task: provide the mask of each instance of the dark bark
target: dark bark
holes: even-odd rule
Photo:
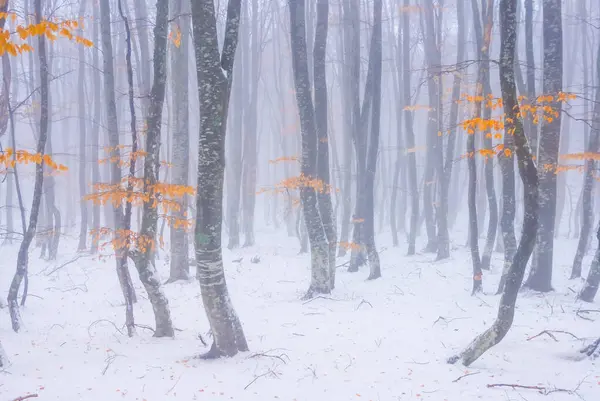
[[[305,0],[290,0],[289,4],[290,12],[290,31],[293,73],[301,128],[302,153],[301,168],[302,176],[310,180],[316,178],[318,173],[318,136],[310,85],[305,24]],[[329,293],[331,289],[331,282],[329,264],[329,246],[321,217],[315,188],[307,185],[300,189],[304,220],[306,225],[311,251],[311,282],[308,290],[304,298],[310,298],[316,293]]]
[[[572,267],[571,279],[582,277],[582,262],[588,247],[594,217],[593,202],[593,192],[595,181],[596,160],[588,158],[585,162],[585,166],[583,187],[581,195],[582,203],[582,224],[576,253]],[[587,144],[586,153],[590,154],[598,152],[600,144],[600,88],[597,88],[595,96],[591,134]],[[600,52],[597,56],[596,71],[597,81],[600,82]]]
[[[561,114],[562,105],[560,101],[556,101],[557,96],[562,90],[563,49],[562,30],[562,6],[561,0],[544,0],[543,12],[544,18],[544,69],[543,90],[544,94],[553,96],[555,100],[548,104],[557,115],[545,113],[549,120],[543,117],[539,145],[539,166],[543,166],[539,171],[539,228],[535,251],[537,258],[533,259],[538,263],[533,263],[525,286],[536,291],[547,292],[552,290],[552,284],[554,229],[556,211],[557,181],[556,169],[558,164],[558,160],[561,125]]]
[[[223,189],[225,162],[224,147],[229,100],[233,76],[233,63],[238,40],[238,35],[241,10],[241,0],[230,0],[228,5],[222,55],[219,54],[216,14],[213,0],[198,0],[192,2],[192,23],[198,84],[200,123],[198,146],[198,175],[196,205],[195,247],[196,253],[197,272],[203,303],[206,311],[214,341],[210,351],[201,357],[207,359],[229,356],[248,350],[247,344],[240,321],[233,307],[226,284],[222,255],[222,231]]]
[[[328,100],[326,70],[326,55],[328,34],[329,0],[317,0],[317,14],[315,40],[313,51],[314,101],[317,142],[317,177],[323,184],[324,189],[317,191],[318,208],[324,230],[326,235],[329,248],[328,258],[330,286],[331,290],[335,287],[337,232],[331,196],[331,184],[329,166]]]
[[[514,74],[514,58],[517,34],[517,19],[516,10],[517,0],[500,0],[500,25],[501,39],[500,78],[505,116],[505,123],[514,131],[515,151],[517,155],[519,170],[525,189],[525,205],[524,222],[520,242],[513,261],[508,273],[496,320],[491,327],[478,337],[460,354],[449,359],[448,363],[455,363],[460,359],[465,366],[469,366],[489,349],[500,342],[505,336],[512,325],[517,297],[524,275],[527,263],[533,250],[537,233],[538,202],[538,182],[537,173],[524,131],[521,120],[517,117],[520,110],[517,100],[517,95]]]
[[[525,33],[526,55],[526,73],[527,99],[528,103],[534,102],[536,97],[536,84],[535,69],[534,44],[533,21],[533,0],[524,0],[525,6]],[[529,115],[524,119],[525,123],[525,132],[527,133],[531,148],[534,156],[537,156],[538,144],[538,130],[533,121],[533,117]]]
[[[375,206],[374,197],[374,186],[379,148],[380,126],[381,100],[382,62],[382,0],[374,0],[374,15],[373,28],[369,61],[373,68],[372,98],[371,119],[365,179],[365,187],[366,197],[364,206],[365,214],[365,226],[364,240],[370,268],[369,281],[381,277],[380,259],[375,242],[374,211]]]
[[[21,319],[19,311],[18,294],[22,280],[27,273],[28,265],[28,256],[29,248],[35,234],[42,197],[42,190],[44,178],[44,164],[41,162],[35,166],[35,179],[32,204],[30,211],[29,222],[18,252],[16,271],[10,286],[7,301],[11,319],[12,327],[15,332],[20,331]],[[49,116],[48,111],[48,94],[49,90],[48,79],[48,65],[46,55],[46,40],[44,35],[39,35],[37,52],[40,68],[40,127],[36,150],[37,153],[44,155],[48,133]],[[41,0],[35,0],[34,5],[36,17],[36,23],[40,23],[42,19],[42,11]]]

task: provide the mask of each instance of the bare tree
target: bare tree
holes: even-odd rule
[[[79,100],[78,105],[79,131],[79,183],[80,205],[80,228],[78,250],[81,251],[86,249],[88,222],[87,202],[82,201],[87,192],[86,188],[87,184],[87,160],[86,156],[87,140],[85,113],[85,55],[84,46],[79,46],[78,51],[79,64],[78,89],[78,94]],[[87,1],[81,1],[79,12],[80,18],[84,17],[86,10]],[[83,29],[81,28],[77,31],[80,36],[83,34]]]
[[[563,60],[562,4],[561,0],[544,0],[543,4],[544,26],[544,71],[543,90],[545,95],[551,95],[554,99],[549,105],[555,113],[542,120],[542,124],[539,145],[539,165],[544,167],[539,170],[540,227],[535,251],[537,256],[534,260],[530,273],[525,285],[533,290],[545,292],[552,291],[553,251],[557,188],[557,176],[554,171],[558,163],[558,159],[561,125],[561,104],[557,97],[562,90]]]
[[[233,307],[227,288],[224,272],[221,243],[223,186],[225,163],[224,147],[229,100],[233,76],[234,57],[237,45],[241,10],[241,0],[229,0],[228,5],[223,47],[219,55],[216,14],[213,0],[197,0],[192,2],[192,21],[197,72],[200,115],[200,127],[198,147],[198,189],[196,203],[197,213],[196,217],[195,240],[197,270],[204,306],[207,314],[214,340],[211,349],[203,358],[217,358],[224,355],[229,356],[248,350],[247,344],[240,321]]]
[[[537,170],[532,157],[519,115],[520,109],[518,104],[514,68],[514,61],[517,33],[517,0],[500,0],[500,30],[501,34],[500,79],[505,117],[505,124],[510,132],[514,132],[515,150],[518,160],[519,171],[525,188],[525,198],[524,202],[525,212],[522,233],[519,245],[508,273],[496,320],[490,328],[474,339],[472,343],[460,354],[449,359],[448,363],[455,363],[460,359],[465,366],[469,366],[489,349],[500,342],[508,332],[513,322],[517,296],[522,282],[527,264],[534,247],[537,231],[538,203],[538,185]]]

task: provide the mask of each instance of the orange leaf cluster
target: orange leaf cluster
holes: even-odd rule
[[[297,161],[298,161],[298,157],[296,156],[283,156],[269,161],[270,164],[275,164],[280,162]]]
[[[22,164],[27,164],[32,163],[39,164],[43,164],[57,171],[67,171],[68,169],[65,165],[56,163],[50,155],[38,153],[31,153],[25,150],[17,150],[16,152],[11,148],[6,148],[4,152],[0,154],[0,165],[3,165],[8,168],[9,167],[14,168],[17,163]]]
[[[155,248],[155,243],[154,239],[148,236],[136,233],[130,230],[118,229],[120,230],[113,230],[109,228],[104,227],[90,230],[92,240],[98,243],[100,248],[103,249],[109,244],[116,250],[128,249],[132,245],[141,252],[153,251]],[[100,242],[105,238],[112,235],[112,239],[109,241]]]
[[[341,242],[340,241],[339,246],[347,250],[359,250],[361,249],[361,245],[353,242]]]
[[[23,41],[30,37],[39,36],[43,35],[49,40],[53,41],[59,37],[63,37],[67,39],[90,48],[94,44],[89,40],[77,35],[73,34],[73,30],[77,29],[81,26],[77,21],[69,20],[54,22],[47,20],[43,20],[39,23],[24,25],[18,24],[15,30],[20,40]],[[15,56],[24,52],[28,52],[34,50],[26,43],[17,43],[13,38],[14,35],[7,29],[0,29],[0,56],[6,53]],[[0,18],[8,19],[9,17],[12,21],[16,21],[16,15],[12,13],[0,13]]]

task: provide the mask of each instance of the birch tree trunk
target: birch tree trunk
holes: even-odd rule
[[[249,350],[240,321],[233,307],[227,288],[223,267],[221,233],[222,229],[223,187],[225,160],[224,148],[228,108],[232,79],[235,52],[238,41],[238,34],[241,10],[241,0],[229,0],[223,50],[219,57],[216,14],[213,0],[194,0],[191,5],[193,32],[198,84],[200,123],[198,146],[198,180],[197,184],[195,240],[197,271],[204,306],[207,314],[214,340],[210,351],[201,357],[208,359],[230,356]]]
[[[517,94],[514,75],[514,58],[517,34],[517,0],[500,0],[500,24],[501,40],[500,63],[500,78],[505,116],[505,126],[510,130],[514,130],[515,149],[518,160],[519,170],[525,189],[525,217],[520,242],[513,261],[508,273],[496,320],[490,328],[477,337],[473,341],[462,353],[449,359],[448,363],[454,363],[460,360],[465,366],[469,366],[489,349],[500,342],[508,332],[513,322],[516,300],[524,275],[527,264],[534,247],[537,229],[538,203],[537,173],[519,115],[520,109],[517,100]]]

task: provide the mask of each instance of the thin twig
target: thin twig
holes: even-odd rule
[[[255,376],[255,378],[244,387],[244,391],[245,390],[248,388],[255,382],[260,378],[266,376],[270,374],[274,374],[275,373],[271,370],[269,370],[261,375]]]
[[[363,299],[358,305],[355,310],[358,310],[362,304],[368,304],[372,309],[373,307],[373,306],[370,302]]]
[[[304,302],[303,303],[303,304],[307,304],[317,299],[323,299],[335,301],[339,301],[340,300],[336,299],[330,297],[320,296],[316,296],[318,297],[314,297]]]
[[[18,397],[13,400],[14,401],[22,401],[31,398],[37,398],[38,396],[38,394],[34,393],[35,394],[31,394],[23,396]]]
[[[166,395],[168,395],[176,386],[180,380],[183,374],[183,372],[178,378],[174,384],[165,394]]]
[[[576,390],[571,390],[559,388],[549,389],[547,387],[537,386],[530,386],[515,384],[505,384],[500,383],[496,384],[488,384],[486,388],[510,387],[514,389],[520,389],[537,390],[540,394],[547,395],[556,392],[563,392],[571,394],[575,393]]]
[[[527,338],[527,342],[541,336],[545,334],[552,338],[555,342],[556,342],[560,341],[551,333],[556,333],[567,334],[578,340],[582,339],[569,332],[560,330],[544,330],[537,335]]]
[[[461,376],[454,380],[453,379],[453,383],[455,383],[466,377],[479,374],[480,373],[479,371],[477,372],[467,373]]]
[[[275,350],[268,350],[270,351],[266,351],[263,353],[256,353],[251,355],[246,359],[252,359],[262,357],[272,358],[277,359],[284,363],[284,364],[288,364],[287,363],[284,358],[284,357],[290,360],[289,356],[287,354],[283,353],[279,355],[271,355],[267,353],[271,352]]]
[[[46,273],[46,276],[50,276],[51,275],[57,271],[72,263],[73,263],[83,257],[85,255],[80,255],[76,257],[67,262],[64,263],[57,267],[56,267],[48,273]]]

